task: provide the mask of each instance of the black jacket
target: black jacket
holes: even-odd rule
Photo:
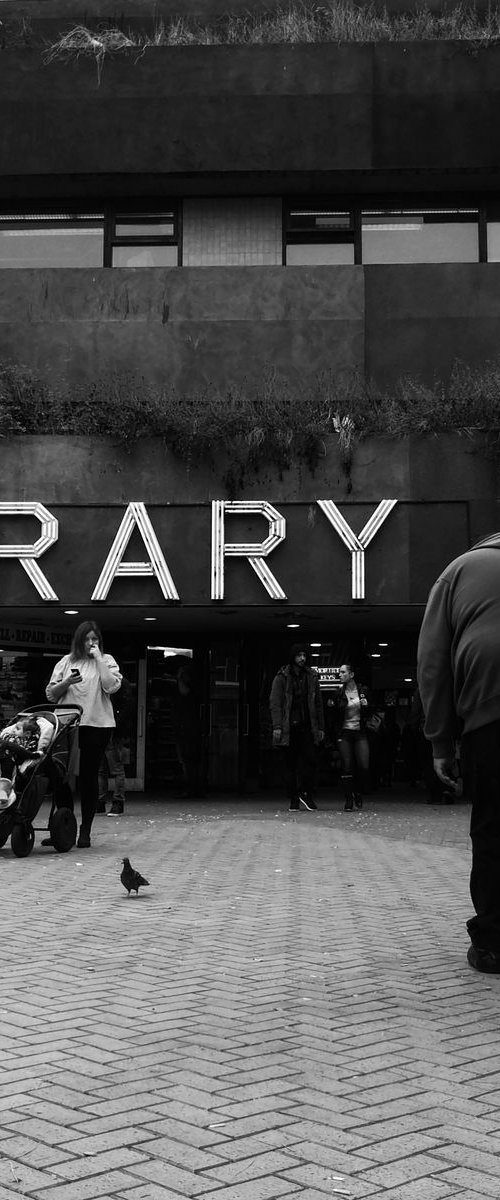
[[[367,686],[364,683],[356,684],[360,698],[364,697],[368,701],[366,705],[361,704],[360,709],[360,729],[365,731],[367,719],[372,715],[374,708],[371,693]],[[346,687],[344,684],[339,692],[335,697],[336,725],[338,734],[340,734],[344,722],[347,705]]]
[[[290,716],[293,698],[292,667],[288,665],[279,670],[272,684],[270,700],[270,706],[273,728],[282,730],[280,745],[285,746],[290,744]],[[304,667],[307,682],[306,698],[311,730],[315,744],[319,744],[321,739],[319,735],[324,732],[324,719],[322,699],[320,691],[318,674],[311,667]]]

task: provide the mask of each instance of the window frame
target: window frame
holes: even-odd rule
[[[354,249],[354,265],[357,265],[357,236],[355,207],[348,199],[328,196],[311,199],[307,197],[284,197],[282,209],[283,213],[283,247],[282,264],[287,266],[287,249],[289,245],[340,245],[352,245]],[[294,209],[308,209],[312,218],[316,208],[318,215],[330,211],[349,215],[349,225],[344,228],[331,229],[318,227],[292,228],[291,223],[291,214]]]
[[[168,205],[164,204],[158,208],[156,214],[153,205],[148,206],[148,210],[142,215],[137,210],[139,205],[114,207],[109,209],[106,215],[104,250],[104,265],[113,269],[125,269],[113,267],[113,248],[121,246],[125,247],[152,246],[177,246],[177,266],[181,265],[182,253],[181,249],[182,227],[180,216],[181,204],[177,200]],[[138,234],[116,235],[116,225],[133,217],[137,217],[137,223],[144,225],[150,220],[153,229],[155,216],[159,219],[166,211],[171,212],[173,220],[173,233],[169,235],[158,235],[149,237],[145,234]]]
[[[112,266],[113,247],[117,245],[130,246],[173,245],[177,248],[177,266],[182,264],[182,230],[181,205],[178,200],[156,206],[156,202],[148,205],[143,217],[138,204],[123,204],[110,206],[109,204],[75,205],[72,212],[70,205],[43,200],[37,204],[18,206],[7,203],[0,205],[0,234],[3,229],[37,229],[41,231],[55,229],[70,231],[75,228],[92,228],[103,232],[101,268],[121,269]],[[161,217],[166,211],[171,212],[173,219],[173,235],[158,235],[149,237],[145,235],[116,236],[116,224],[121,220],[126,220],[128,215],[136,217],[143,224],[150,220],[153,229],[155,216]],[[93,208],[93,213],[85,213],[85,207]],[[59,269],[79,269],[63,267]]]
[[[438,202],[432,204],[432,196],[425,195],[415,196],[406,196],[394,198],[370,197],[359,205],[360,262],[367,266],[386,265],[398,266],[415,265],[434,265],[432,260],[424,259],[421,263],[417,260],[411,263],[396,260],[392,263],[383,263],[363,262],[363,236],[364,218],[371,215],[376,216],[386,214],[401,218],[420,215],[431,218],[427,224],[452,224],[450,218],[457,214],[456,224],[470,224],[476,226],[477,236],[477,260],[463,259],[464,263],[471,265],[482,261],[481,255],[484,249],[481,233],[481,203],[479,197],[442,196]],[[436,265],[445,265],[447,260],[436,260]],[[461,260],[450,259],[449,263],[458,265]]]
[[[404,212],[409,211],[433,212],[438,221],[442,211],[442,222],[445,223],[450,214],[447,210],[475,210],[467,215],[471,223],[477,223],[478,239],[478,263],[488,262],[487,251],[488,209],[492,203],[500,207],[500,196],[496,201],[486,199],[483,194],[462,193],[442,193],[434,204],[432,193],[406,194],[396,193],[338,194],[294,196],[290,194],[283,197],[283,265],[287,266],[287,245],[299,243],[315,243],[319,244],[346,243],[354,245],[354,265],[376,265],[363,263],[362,251],[363,215],[366,211]],[[351,212],[351,228],[344,230],[294,230],[289,227],[290,213],[295,208],[314,210],[331,208],[334,212]]]

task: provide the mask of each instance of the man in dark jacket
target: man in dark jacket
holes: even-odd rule
[[[305,809],[309,811],[317,809],[312,796],[316,773],[316,748],[324,739],[324,714],[318,674],[308,665],[309,649],[306,645],[294,645],[291,651],[289,664],[279,670],[272,684],[270,703],[273,732],[273,746],[284,747],[287,787],[290,798],[290,810]]]
[[[432,742],[434,771],[448,789],[457,789],[457,737],[461,743],[460,757],[466,797],[472,802],[471,822],[472,860],[470,887],[475,914],[467,923],[471,941],[467,957],[471,966],[480,971],[500,975],[500,533],[485,539],[455,560],[443,571],[430,593],[420,635],[418,651],[418,682],[425,715],[425,735]]]

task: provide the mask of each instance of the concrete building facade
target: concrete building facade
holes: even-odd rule
[[[165,28],[178,16],[216,29],[225,12],[208,0],[190,6],[88,3],[81,13],[64,0],[5,0],[2,9],[0,171],[0,361],[76,398],[126,376],[145,389],[169,387],[185,398],[264,388],[274,376],[295,395],[323,388],[326,406],[342,382],[354,378],[387,394],[407,376],[446,387],[457,360],[478,371],[497,358],[500,315],[500,209],[496,131],[500,107],[497,43],[434,39],[258,44],[166,44]],[[52,657],[66,647],[75,622],[92,614],[137,689],[129,768],[131,786],[157,783],[170,789],[178,780],[171,716],[177,666],[189,655],[196,669],[208,786],[233,788],[272,783],[267,706],[270,679],[296,637],[309,641],[327,699],[340,663],[353,658],[373,686],[381,708],[395,705],[403,724],[414,685],[415,642],[428,588],[444,564],[498,524],[497,465],[474,435],[432,432],[357,441],[347,479],[333,427],[314,472],[298,465],[281,472],[266,464],[231,497],[215,448],[209,463],[191,467],[157,439],[124,451],[119,435],[100,439],[82,416],[80,436],[46,435],[42,406],[37,424],[0,443],[2,547],[0,703],[5,716],[40,693]],[[93,48],[75,41],[74,28],[85,23]]]

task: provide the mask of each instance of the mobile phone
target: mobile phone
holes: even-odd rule
[[[72,670],[71,668],[71,675],[79,675],[80,673],[78,669],[77,668],[73,668]]]

